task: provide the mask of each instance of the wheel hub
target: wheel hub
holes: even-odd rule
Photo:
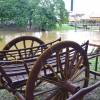
[[[63,83],[63,87],[62,85],[64,91],[71,92],[69,93],[73,94],[80,90],[80,88],[81,87],[77,86],[71,82],[67,80],[67,81]]]

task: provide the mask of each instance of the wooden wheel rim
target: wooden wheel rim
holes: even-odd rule
[[[26,94],[26,99],[28,100],[32,100],[35,87],[35,82],[37,79],[39,73],[42,67],[45,63],[45,62],[50,55],[53,55],[51,54],[57,51],[60,51],[62,48],[71,47],[75,49],[79,52],[84,56],[84,64],[86,67],[85,75],[87,79],[88,80],[85,80],[84,84],[83,88],[84,87],[88,86],[89,72],[89,65],[87,57],[85,52],[81,47],[80,45],[75,42],[71,41],[62,41],[52,46],[45,51],[38,59],[32,69],[30,73],[29,78],[27,82],[26,88],[26,92],[25,96]],[[49,100],[48,98],[47,100]]]
[[[31,42],[36,42],[41,45],[44,44],[45,44],[42,40],[36,37],[32,36],[20,36],[22,37],[18,37],[10,41],[3,49],[4,50],[8,50],[13,46],[15,46],[16,49],[18,49],[18,45],[16,48],[16,44],[23,41],[24,47],[25,49],[26,47],[24,43],[25,41],[30,40]],[[30,42],[31,46],[33,46],[32,43],[31,44]],[[33,44],[34,44],[35,43],[33,43]]]

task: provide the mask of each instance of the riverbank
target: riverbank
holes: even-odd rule
[[[12,31],[17,32],[25,32],[30,31],[28,32],[34,31],[31,27],[31,29],[26,28],[22,28],[12,27],[7,27],[3,28],[0,28],[0,32],[4,32],[2,31],[7,32],[7,31],[10,32],[14,32]]]
[[[83,26],[77,26],[76,29],[75,28],[74,26],[71,26],[67,24],[63,24],[62,26],[59,26],[57,23],[56,28],[56,29],[49,30],[49,31],[53,31],[66,30],[80,30],[80,29],[87,30],[99,30],[99,26],[87,26],[87,29],[84,29]],[[11,27],[0,28],[0,32],[39,32],[42,30],[40,28],[36,28],[32,27],[30,29],[28,25],[27,28],[23,28]]]
[[[40,31],[39,29],[35,29],[33,28],[29,29],[27,26],[27,28],[23,28],[11,27],[7,27],[3,28],[0,28],[0,32],[4,32],[2,31],[8,32],[6,31],[10,32],[14,32],[12,31],[17,32],[32,32],[35,31],[33,32]],[[72,30],[76,29],[72,26],[66,25],[68,24],[64,24],[61,26],[57,25],[57,28],[52,31],[65,30]]]

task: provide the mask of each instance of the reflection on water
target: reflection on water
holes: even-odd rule
[[[43,32],[0,32],[0,37],[4,39],[2,40],[4,41],[0,42],[0,50],[2,50],[2,49],[5,45],[6,44],[11,40],[17,37],[27,35],[35,36],[41,39],[46,43],[54,40],[60,37],[61,37],[62,40],[68,40],[75,41],[79,43],[81,43],[87,40],[91,41],[92,40],[99,39],[100,37],[100,33],[97,31],[83,31],[81,30],[76,32],[73,30],[65,31],[67,30],[63,30],[61,31],[53,31],[47,32],[49,31]]]

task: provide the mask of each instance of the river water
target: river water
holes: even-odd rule
[[[89,31],[78,30],[75,32],[74,30],[70,30],[66,31],[67,30],[62,30],[60,31],[51,31],[47,32],[49,31],[43,32],[11,32],[7,31],[9,32],[4,31],[0,31],[0,38],[3,38],[3,40],[4,41],[0,42],[0,50],[2,50],[2,49],[8,42],[17,37],[27,35],[35,36],[41,39],[46,43],[47,43],[56,39],[60,37],[61,37],[61,40],[69,40],[77,42],[80,44],[87,40],[91,41],[94,40],[99,40],[100,38],[100,34],[99,30],[87,30]]]

